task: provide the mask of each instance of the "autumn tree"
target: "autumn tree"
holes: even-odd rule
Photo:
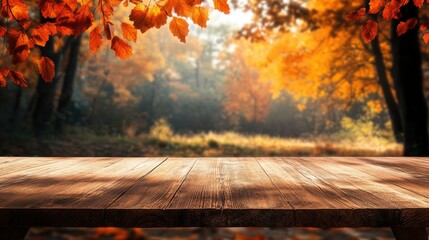
[[[266,117],[270,109],[271,97],[271,87],[269,82],[264,82],[261,80],[258,72],[246,64],[246,57],[251,57],[245,54],[244,49],[248,48],[243,41],[234,45],[235,49],[233,53],[229,56],[230,64],[227,74],[227,79],[224,83],[225,98],[224,103],[224,107],[228,114],[237,121],[243,118],[255,127],[257,122],[262,122]]]
[[[37,94],[34,98],[34,126],[37,131],[42,131],[50,120],[54,110],[53,96],[60,77],[62,59],[67,47],[57,48],[59,38],[66,36],[68,40],[62,41],[67,43],[72,41],[72,37],[76,38],[88,30],[90,37],[89,45],[91,50],[97,50],[101,45],[104,39],[110,42],[110,48],[114,51],[116,56],[122,59],[127,59],[132,55],[133,51],[129,42],[135,42],[137,38],[137,31],[144,33],[152,28],[159,28],[169,22],[169,28],[172,34],[182,42],[186,42],[186,37],[189,31],[189,21],[205,28],[209,15],[210,6],[203,1],[173,0],[154,1],[132,0],[118,0],[114,1],[102,0],[95,2],[91,1],[71,0],[64,1],[40,0],[36,2],[24,2],[20,0],[2,0],[1,5],[1,14],[4,19],[0,28],[0,38],[5,38],[7,42],[7,54],[11,56],[11,64],[2,66],[1,71],[0,81],[5,87],[7,77],[20,86],[28,86],[23,74],[14,66],[25,62],[31,52],[40,50],[41,56],[38,62],[40,76],[40,80],[37,85]],[[71,93],[68,86],[73,82],[70,80],[71,70],[76,67],[71,64],[68,72],[65,76],[64,94],[59,105],[59,111],[62,115]],[[214,0],[213,5],[215,9],[225,13],[229,13],[229,7],[226,0]],[[128,9],[128,21],[116,21],[114,16],[116,11],[123,8]],[[120,25],[120,34],[116,30]],[[72,53],[70,60],[75,59]]]

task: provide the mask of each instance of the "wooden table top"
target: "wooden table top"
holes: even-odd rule
[[[414,227],[429,226],[429,158],[357,158],[345,157],[325,158],[296,157],[278,158],[44,158],[2,157],[0,161],[0,225],[93,227],[100,226],[135,227],[193,227],[197,226],[222,227],[236,226],[279,227],[305,226],[320,227],[374,227],[397,226]]]

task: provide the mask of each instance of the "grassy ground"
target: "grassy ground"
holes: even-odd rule
[[[86,129],[69,129],[65,135],[59,136],[46,136],[42,138],[36,138],[30,133],[23,133],[17,134],[5,132],[0,133],[0,155],[29,156],[176,156],[189,157],[202,156],[206,157],[229,156],[329,156],[397,156],[401,154],[401,146],[382,139],[368,139],[364,141],[354,142],[352,140],[334,141],[323,139],[290,139],[274,137],[263,135],[244,135],[232,132],[220,133],[204,133],[192,135],[168,134],[143,134],[136,137],[129,137],[121,135],[97,135]]]

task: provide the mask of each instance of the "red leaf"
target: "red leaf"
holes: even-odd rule
[[[371,41],[377,36],[378,32],[378,24],[375,20],[371,19],[370,19],[363,25],[362,30],[362,35],[365,43],[369,43]]]
[[[41,76],[44,81],[49,83],[52,82],[53,79],[55,75],[55,65],[53,61],[49,58],[44,56],[42,56],[38,63],[39,71],[39,72]]]
[[[90,32],[90,36],[89,45],[91,50],[94,51],[95,51],[101,46],[102,42],[101,27],[96,27]]]
[[[370,6],[369,13],[372,14],[377,14],[385,5],[385,0],[370,0],[369,5]]]
[[[1,26],[0,27],[0,38],[4,38],[6,34],[7,30],[5,27]]]
[[[400,36],[404,34],[409,30],[410,30],[414,29],[418,22],[418,19],[416,18],[411,18],[404,22],[400,22],[397,27],[397,35]]]
[[[422,6],[424,2],[424,0],[413,0],[415,6],[420,7],[418,8],[422,7]]]
[[[111,45],[111,49],[115,51],[116,56],[117,56],[122,59],[128,59],[132,54],[132,50],[131,46],[121,39],[118,37],[116,36],[112,38]]]
[[[1,68],[0,71],[0,86],[2,87],[6,87],[6,78],[9,73],[9,69],[5,68]]]
[[[23,87],[28,87],[28,83],[25,79],[23,74],[19,72],[11,70],[10,69],[9,75],[10,79],[17,85]]]
[[[363,18],[366,14],[366,8],[362,8],[357,11],[353,12],[352,12],[346,15],[346,20],[349,21],[359,21],[363,19]]]
[[[429,33],[424,33],[422,39],[423,37],[423,41],[427,44],[429,43]]]

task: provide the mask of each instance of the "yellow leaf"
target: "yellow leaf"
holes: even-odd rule
[[[194,7],[192,15],[192,21],[200,26],[204,28],[207,27],[208,15],[208,11],[206,8],[199,6],[195,6],[197,7]]]

